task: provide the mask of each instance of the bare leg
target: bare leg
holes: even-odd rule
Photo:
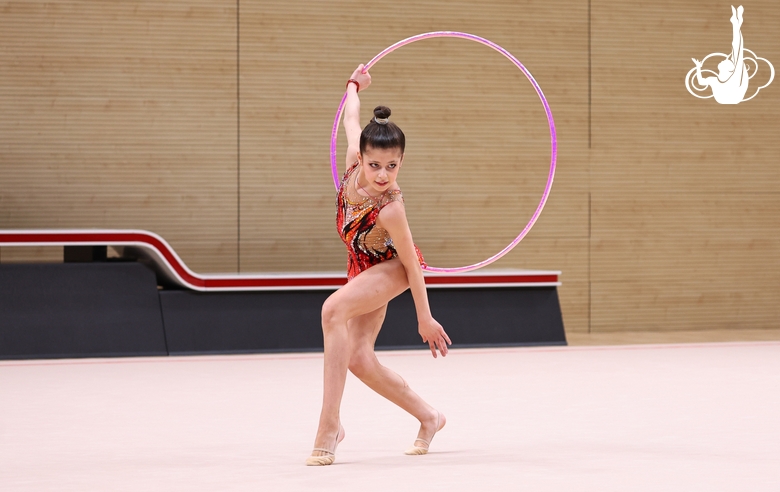
[[[735,10],[732,5],[732,10],[733,14],[730,20],[732,24],[732,60],[735,66],[735,72],[738,64],[742,61],[742,44],[743,42],[741,32],[741,26],[743,22],[742,15],[744,10],[742,6]]]
[[[322,314],[322,324],[324,343],[324,380],[323,403],[317,435],[315,439],[315,448],[333,450],[339,431],[339,411],[345,383],[347,369],[351,358],[351,344],[348,332],[348,320],[375,311],[385,305],[392,299],[408,288],[405,272],[400,260],[394,259],[376,265],[363,272],[330,296],[323,305]],[[325,453],[315,450],[312,456],[318,456]]]
[[[746,91],[748,80],[744,77],[747,75],[746,68],[744,64],[743,39],[741,32],[741,26],[743,22],[742,16],[744,9],[741,5],[736,10],[732,7],[733,15],[731,19],[733,29],[732,44],[732,53],[734,68],[735,81],[741,88],[743,85]]]
[[[349,370],[363,382],[379,394],[408,412],[420,421],[419,438],[429,443],[437,430],[441,428],[446,422],[446,418],[427,403],[411,389],[402,377],[379,363],[374,350],[375,342],[384,320],[387,307],[386,305],[374,311],[354,318],[349,321],[349,336],[351,347],[351,355],[349,363]]]

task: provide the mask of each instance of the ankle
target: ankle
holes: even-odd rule
[[[438,419],[440,413],[434,409],[430,409],[430,411],[426,412],[422,418],[418,418],[422,426],[426,426],[435,425]]]
[[[325,424],[321,423],[318,429],[316,436],[315,443],[331,445],[336,438],[342,438],[343,428],[339,422],[334,426],[331,424]]]

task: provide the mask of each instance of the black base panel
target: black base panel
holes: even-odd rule
[[[0,359],[186,354],[273,352],[290,351],[322,351],[320,309],[330,291],[288,291],[233,293],[204,293],[170,290],[158,291],[154,273],[139,263],[92,263],[0,265]],[[429,289],[428,294],[433,315],[444,326],[454,343],[452,347],[566,344],[556,288],[545,288],[493,288]],[[385,322],[377,341],[377,349],[404,348],[426,348],[418,335],[414,304],[409,291],[390,302]]]
[[[160,291],[169,354],[237,353],[322,350],[320,315],[321,306],[330,293],[325,291],[297,291],[230,293],[201,293],[186,291]],[[556,288],[524,288],[429,289],[428,294],[433,315],[445,328],[453,342],[453,347],[519,345],[560,345],[566,342]],[[408,291],[390,302],[385,322],[377,340],[377,348],[426,348],[417,332],[416,316],[412,297]]]
[[[566,344],[562,316],[556,288],[552,287],[536,288],[521,287],[517,288],[485,288],[429,289],[428,296],[433,316],[445,329],[453,343],[452,347],[482,346]],[[390,303],[385,322],[377,340],[377,347],[426,347],[422,342],[417,330],[416,312],[411,294],[408,290]]]
[[[295,291],[206,293],[178,290],[162,290],[160,294],[169,352],[172,355],[181,354],[255,352],[297,350],[322,350],[322,335],[320,325],[320,313],[322,304],[331,292],[323,291]]]
[[[58,264],[0,265],[0,359],[151,355],[166,355],[165,338],[155,274],[149,268],[137,263],[66,263]]]

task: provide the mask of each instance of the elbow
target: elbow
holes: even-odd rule
[[[403,266],[407,272],[407,274],[414,274],[414,272],[420,272],[420,275],[422,275],[421,264],[417,257],[406,257],[405,258],[401,258],[401,262]]]

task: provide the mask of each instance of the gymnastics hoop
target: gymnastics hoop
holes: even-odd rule
[[[504,256],[510,251],[525,237],[537,220],[543,209],[549,195],[553,182],[556,165],[557,151],[557,137],[553,117],[548,103],[540,87],[531,74],[512,54],[498,45],[484,38],[467,33],[451,31],[437,31],[416,35],[397,42],[379,53],[365,65],[364,72],[371,68],[386,55],[403,46],[425,39],[440,37],[448,37],[461,38],[480,43],[497,51],[508,59],[523,72],[538,94],[547,115],[551,139],[551,162],[546,186],[539,204],[535,212],[528,223],[514,240],[496,254],[480,262],[468,266],[449,268],[440,268],[428,266],[422,266],[423,270],[435,273],[461,273],[479,269],[492,263]],[[331,137],[331,159],[332,175],[337,190],[340,184],[336,153],[338,128],[347,98],[347,92],[345,91],[335,116]]]

